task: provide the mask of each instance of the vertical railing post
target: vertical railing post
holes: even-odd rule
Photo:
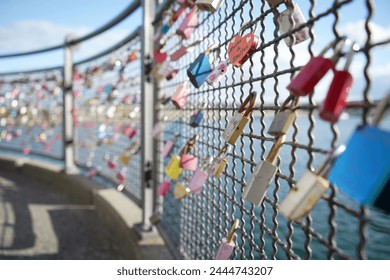
[[[72,115],[74,108],[73,81],[72,77],[73,75],[73,47],[69,43],[71,39],[71,36],[66,36],[65,40],[64,57],[63,80],[63,134],[64,168],[64,172],[67,174],[72,174],[77,173],[78,169],[75,165],[75,161],[74,159],[75,155],[74,138],[74,125]]]
[[[142,166],[143,170],[142,183],[142,224],[137,227],[137,230],[141,237],[148,233],[152,232],[152,225],[149,220],[149,218],[153,212],[154,191],[153,184],[153,169],[155,165],[155,156],[153,153],[153,136],[152,138],[153,122],[155,117],[154,106],[154,95],[153,84],[147,76],[150,69],[148,62],[153,55],[153,29],[152,22],[154,18],[155,6],[155,2],[142,0],[143,18],[141,36],[141,97],[141,121],[142,127],[141,131],[142,151]]]

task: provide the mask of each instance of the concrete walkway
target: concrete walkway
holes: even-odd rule
[[[70,259],[74,260],[83,259],[124,259],[118,248],[121,243],[114,239],[110,228],[105,227],[98,217],[93,205],[77,202],[47,184],[37,181],[18,172],[0,170],[0,259]]]

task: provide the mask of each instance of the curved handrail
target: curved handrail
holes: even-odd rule
[[[82,60],[74,63],[74,65],[78,65],[91,61],[108,54],[118,49],[135,38],[136,36],[140,35],[141,28],[139,26],[136,30],[114,45],[107,49],[97,54]],[[0,73],[0,76],[7,76],[23,74],[29,74],[43,72],[47,72],[57,70],[62,70],[64,66],[60,65],[62,66],[57,66],[45,68],[36,69],[28,70],[23,70],[11,72],[6,72]]]
[[[52,51],[63,48],[67,45],[75,45],[101,34],[122,21],[135,11],[141,4],[141,0],[134,0],[130,5],[117,16],[113,19],[107,23],[96,30],[82,37],[62,43],[57,45],[36,50],[16,53],[0,54],[0,59],[5,58],[15,57],[35,54]]]

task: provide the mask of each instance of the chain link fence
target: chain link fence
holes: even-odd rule
[[[172,15],[177,15],[181,8],[176,2],[168,1],[155,30],[171,25],[156,47],[168,56],[165,67],[173,69],[178,73],[170,80],[159,77],[157,90],[160,98],[159,121],[165,126],[158,141],[158,187],[164,180],[171,183],[169,194],[156,200],[156,208],[162,218],[158,227],[178,257],[186,259],[213,259],[223,237],[227,235],[234,220],[238,218],[239,222],[232,259],[389,259],[390,248],[385,242],[389,237],[388,216],[378,211],[359,206],[332,186],[304,221],[298,223],[289,221],[278,211],[281,202],[307,169],[314,170],[330,150],[345,142],[358,124],[366,123],[374,103],[386,93],[372,91],[381,87],[372,76],[377,60],[390,41],[372,41],[372,33],[374,4],[370,1],[328,1],[321,3],[314,1],[290,1],[270,6],[266,1],[224,1],[216,12],[212,13],[197,10],[198,25],[186,40],[177,34],[192,9],[187,7],[178,19],[172,22]],[[346,35],[352,41],[351,28],[341,17],[343,13],[356,13],[360,36],[360,50],[354,55],[350,69],[356,80],[349,95],[347,109],[339,122],[332,124],[319,118],[318,110],[326,95],[331,79],[330,75],[326,76],[309,96],[301,98],[296,110],[297,115],[278,154],[277,163],[279,168],[260,206],[255,206],[243,199],[242,195],[257,164],[266,159],[275,138],[267,133],[273,118],[289,94],[286,87],[310,57],[316,56],[331,41]],[[225,144],[222,134],[229,120],[251,92],[257,92],[255,107],[246,128],[227,154],[228,165],[220,178],[209,176],[199,195],[193,193],[181,200],[175,199],[175,189],[178,182],[188,186],[194,171],[185,170],[177,180],[168,179],[164,171],[173,155],[180,154],[185,143],[196,134],[200,137],[196,144],[196,153],[200,162],[207,157],[216,156]],[[241,32],[242,36],[251,32],[258,37],[259,42],[251,57],[240,67],[231,67],[215,85],[205,83],[197,89],[188,81],[187,70],[200,54],[205,52],[214,68],[220,62],[229,60],[227,49],[234,36]],[[277,19],[287,7],[300,8],[306,21],[298,22],[288,30]],[[166,102],[185,83],[189,91],[186,104],[180,111],[170,102]],[[173,139],[174,135],[179,135],[170,156],[160,155],[166,142]],[[307,40],[290,46],[286,42],[302,31],[306,32]],[[203,118],[198,127],[191,127],[191,116],[199,111],[203,112]],[[182,46],[193,46],[176,61],[175,54]],[[337,67],[342,68],[346,59],[342,57]],[[207,49],[214,44],[218,44],[215,49],[207,53]],[[290,27],[293,20],[290,14],[289,19]]]

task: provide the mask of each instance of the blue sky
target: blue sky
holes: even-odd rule
[[[119,0],[113,1],[101,0],[0,0],[0,53],[5,53],[30,50],[53,45],[61,43],[66,34],[72,33],[79,36],[91,32],[113,18],[132,2],[132,0]],[[109,47],[133,31],[141,22],[141,13],[139,9],[135,14],[111,30],[81,46],[80,50],[75,53],[75,61],[85,58]],[[367,15],[366,0],[355,0],[350,4],[346,5],[341,9],[338,27],[339,33],[348,35],[352,39],[359,42],[364,42],[364,19]],[[49,53],[19,58],[0,59],[0,72],[28,69],[39,67],[57,66],[61,64],[63,55],[62,50]],[[372,65],[370,70],[375,79],[374,87],[381,91],[389,88],[387,81],[390,70],[390,46],[385,46],[374,51]],[[390,1],[382,0],[374,0],[375,11],[372,23],[373,39],[379,41],[390,37],[390,21],[388,13],[390,9]],[[315,31],[316,39],[314,48],[317,52],[328,42],[327,38],[333,37],[331,26],[335,20],[334,16],[327,16],[315,25]],[[356,80],[362,79],[362,71],[365,61],[362,57],[357,57],[354,61],[352,69]],[[297,62],[303,64],[307,58],[307,44],[303,43],[294,47],[297,51]],[[330,8],[334,1],[316,1],[315,15],[323,12]],[[307,19],[310,1],[306,0],[296,0]],[[358,81],[356,87],[360,86]]]

